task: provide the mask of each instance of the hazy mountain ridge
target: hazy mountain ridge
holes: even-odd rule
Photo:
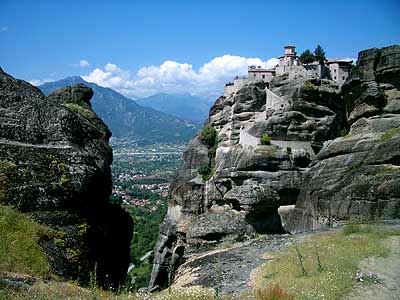
[[[206,99],[190,95],[191,94],[170,94],[160,93],[145,98],[135,99],[138,104],[145,107],[149,107],[177,117],[190,120],[195,122],[202,123],[206,120],[210,108],[212,104]]]
[[[156,110],[138,105],[136,102],[109,88],[101,87],[96,84],[87,82],[78,76],[72,76],[58,81],[46,83],[38,87],[47,95],[59,88],[78,83],[82,83],[92,88],[94,92],[92,103],[93,109],[104,121],[110,128],[114,137],[127,138],[138,141],[140,143],[169,142],[174,143],[180,143],[188,141],[198,131],[199,126],[190,121],[184,120]]]

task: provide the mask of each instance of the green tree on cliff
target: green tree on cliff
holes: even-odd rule
[[[300,62],[304,64],[308,64],[314,62],[316,59],[313,53],[308,49],[301,54],[299,58]]]
[[[325,53],[324,49],[319,45],[317,45],[316,49],[314,51],[315,60],[319,61],[320,62],[321,62],[325,60],[326,60]]]

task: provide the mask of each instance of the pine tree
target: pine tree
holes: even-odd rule
[[[308,49],[301,54],[299,58],[300,62],[304,64],[308,64],[314,62],[316,59],[313,53]]]
[[[324,49],[319,45],[317,45],[316,49],[314,51],[314,55],[316,60],[320,62],[324,62],[322,61],[326,60],[325,53]]]

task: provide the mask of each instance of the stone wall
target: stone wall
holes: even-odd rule
[[[246,132],[244,129],[240,129],[240,136],[239,143],[244,146],[256,146],[260,144],[260,138],[255,137]]]
[[[238,91],[244,87],[248,82],[249,80],[246,78],[236,78],[235,80],[234,78],[233,84],[225,85],[224,92],[224,96],[226,96],[226,97]]]
[[[285,108],[287,101],[277,95],[270,90],[268,89],[266,89],[266,110],[271,109],[272,109],[276,110]]]

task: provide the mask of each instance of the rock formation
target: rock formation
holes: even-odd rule
[[[94,93],[91,89],[81,84],[65,87],[46,97],[36,88],[26,82],[14,79],[0,69],[0,203],[14,206],[21,211],[31,213],[34,219],[51,228],[40,237],[41,244],[48,255],[56,274],[83,282],[88,282],[91,273],[95,272],[100,283],[105,286],[117,286],[124,280],[129,262],[130,243],[133,227],[132,219],[120,207],[109,204],[108,200],[111,190],[111,174],[112,150],[108,143],[111,133],[103,122],[91,109],[90,100]]]
[[[294,205],[302,187],[303,174],[315,154],[321,148],[324,141],[336,137],[343,126],[345,113],[343,100],[340,96],[338,87],[333,81],[301,76],[291,78],[284,75],[275,77],[268,88],[263,81],[250,82],[241,89],[228,97],[223,96],[219,98],[211,109],[207,126],[213,128],[217,134],[217,145],[213,145],[201,133],[193,139],[184,155],[184,165],[170,188],[169,210],[160,230],[150,286],[166,286],[181,263],[190,256],[215,246],[224,241],[239,241],[253,236],[257,233],[285,233],[278,211],[279,206]],[[246,145],[246,135],[257,142],[265,132],[272,138],[271,145]],[[267,106],[268,95],[276,98],[283,105]],[[203,170],[208,170],[208,174],[204,174]]]
[[[342,88],[342,93],[346,103],[349,124],[351,125],[348,135],[333,140],[326,143],[318,155],[304,174],[303,185],[295,210],[289,215],[287,229],[292,232],[308,230],[334,225],[342,220],[352,218],[372,219],[377,218],[400,218],[400,45],[379,49],[373,48],[359,53],[357,65]]]

